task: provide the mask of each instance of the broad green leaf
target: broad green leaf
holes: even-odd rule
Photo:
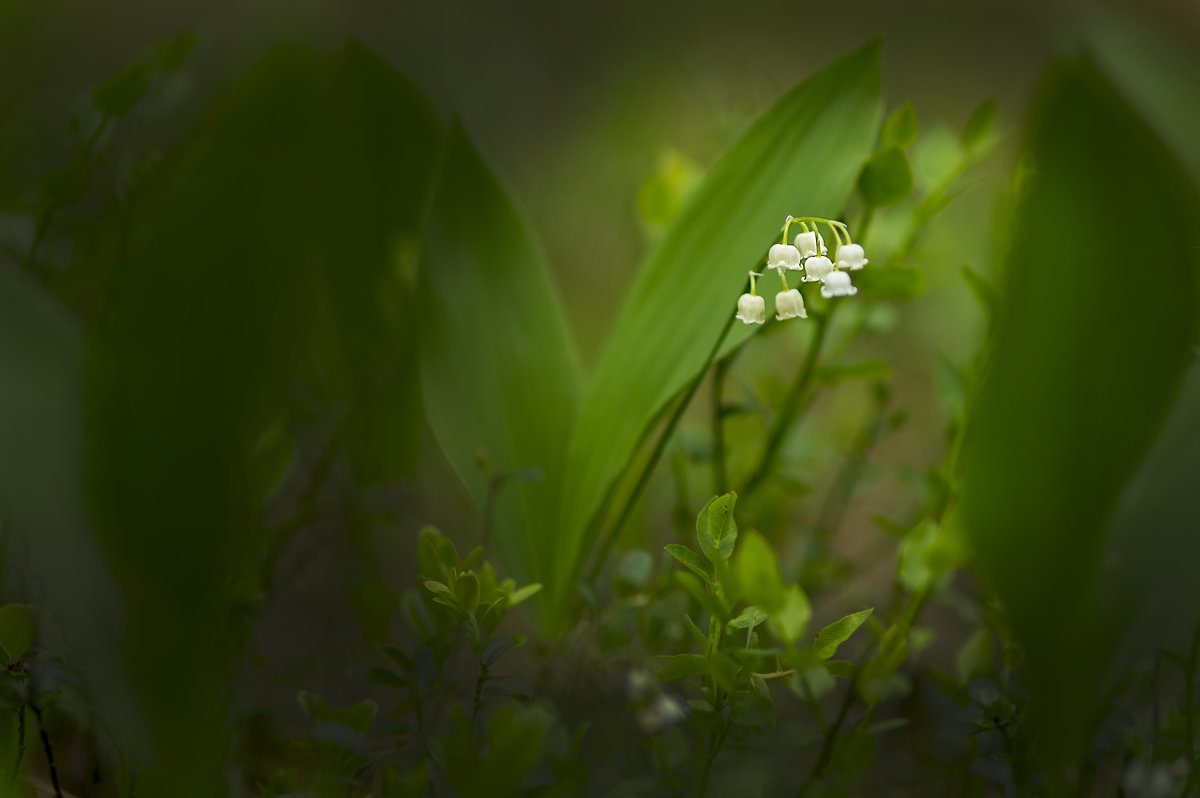
[[[1200,472],[1200,366],[1193,362],[1159,438],[1121,496],[1108,536],[1105,560],[1112,563],[1097,586],[1098,612],[1105,619],[1104,630],[1116,652],[1108,668],[1107,682],[1112,685],[1125,676],[1134,659],[1186,638],[1200,620],[1200,604],[1196,600],[1195,564],[1200,558],[1200,492],[1195,490],[1195,475]]]
[[[916,142],[919,128],[917,115],[913,103],[905,103],[890,114],[884,123],[881,135],[882,147],[895,147],[906,149]]]
[[[389,282],[393,239],[415,223],[429,172],[429,105],[394,72],[355,59],[296,48],[275,53],[219,93],[219,100],[172,149],[133,209],[119,259],[93,267],[113,270],[105,316],[89,355],[86,386],[88,516],[127,601],[123,658],[155,746],[142,783],[148,792],[188,796],[212,794],[227,744],[227,687],[214,678],[239,653],[226,633],[231,619],[243,619],[272,575],[268,542],[262,534],[264,510],[251,477],[252,449],[292,395],[336,401],[347,394],[335,386],[348,361],[366,359],[367,348],[329,345],[324,326],[345,315],[345,297],[376,296]],[[351,90],[360,84],[387,88],[366,97]],[[373,318],[375,309],[365,304],[358,311]]]
[[[873,609],[867,609],[846,616],[823,628],[818,634],[813,646],[813,651],[822,659],[828,659],[835,655],[840,645],[847,640],[873,613]]]
[[[428,422],[444,454],[480,511],[487,504],[488,480],[475,461],[480,451],[501,471],[535,467],[547,476],[543,484],[507,484],[496,498],[494,540],[508,572],[521,583],[535,578],[562,589],[561,575],[551,567],[551,556],[559,530],[551,524],[579,390],[579,368],[562,311],[541,254],[512,201],[475,149],[461,125],[455,121],[448,132],[421,249],[418,291],[421,314],[421,378]]]
[[[858,178],[857,187],[864,203],[871,207],[881,207],[897,204],[908,196],[913,186],[913,173],[907,157],[902,149],[896,146],[887,146],[870,157],[865,164]]]
[[[734,308],[747,274],[765,254],[788,213],[837,216],[851,190],[862,162],[871,150],[879,121],[879,41],[874,41],[800,83],[753,124],[740,140],[714,165],[638,270],[590,379],[572,444],[556,536],[554,596],[562,596],[573,585],[592,547],[598,527],[590,522],[662,408],[698,373]],[[754,331],[735,329],[724,346],[734,347]]]
[[[714,580],[714,576],[711,563],[706,559],[689,548],[680,544],[669,544],[664,548],[672,557],[711,584]]]
[[[32,617],[28,607],[20,604],[10,604],[0,607],[0,648],[6,656],[9,664],[19,661],[27,651],[34,641],[34,630]]]
[[[698,654],[683,654],[674,656],[661,657],[662,664],[657,674],[659,681],[670,681],[686,677],[709,674],[711,670],[708,660]]]
[[[737,526],[733,515],[736,502],[736,492],[730,492],[710,500],[698,515],[696,523],[697,536],[701,550],[707,559],[715,564],[730,559],[737,537]]]
[[[1166,414],[1192,353],[1196,323],[1198,197],[1163,144],[1087,61],[1054,65],[1036,93],[1024,153],[1034,168],[1016,212],[989,347],[990,353],[962,445],[962,511],[981,572],[997,592],[1029,667],[1034,715],[1050,769],[1077,762],[1088,740],[1106,656],[1097,648],[1095,596],[1106,532],[1123,488],[1145,455]],[[1153,302],[1124,302],[1114,324],[1113,288],[1127,278],[1127,270],[1096,230],[1154,230],[1155,282],[1171,289],[1156,293]]]
[[[745,601],[760,607],[772,617],[784,607],[788,599],[787,591],[781,576],[777,557],[769,542],[759,532],[751,531],[744,535],[733,562],[734,571],[738,578]]]

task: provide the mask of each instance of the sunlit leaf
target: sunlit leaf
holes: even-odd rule
[[[569,472],[555,532],[557,544],[554,560],[557,586],[550,594],[560,596],[577,578],[598,529],[589,522],[661,408],[697,374],[733,310],[747,273],[762,258],[787,214],[837,215],[853,186],[859,167],[873,144],[880,115],[879,86],[880,43],[876,40],[809,78],[779,101],[714,165],[642,265],[623,302],[614,327],[591,376],[570,451]],[[731,348],[752,331],[736,330],[725,343]]]

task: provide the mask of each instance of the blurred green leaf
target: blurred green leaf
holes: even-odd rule
[[[969,266],[963,265],[960,270],[961,276],[982,308],[990,318],[995,312],[997,303],[996,290],[989,280],[977,271]]]
[[[994,123],[997,107],[994,99],[988,99],[972,111],[964,127],[962,139],[963,145],[968,151],[977,149],[986,142],[991,133]]]
[[[1195,135],[1200,126],[1200,90],[1194,77],[1200,69],[1200,59],[1192,41],[1177,31],[1150,26],[1145,19],[1109,7],[1103,13],[1088,14],[1084,28],[1091,55],[1128,100],[1156,130],[1190,174],[1193,183],[1200,187],[1200,139]]]
[[[892,147],[906,149],[916,142],[919,128],[917,114],[912,103],[905,103],[890,114],[884,123],[881,136],[881,144],[883,148]]]
[[[705,579],[707,583],[712,583],[714,579],[712,567],[709,561],[689,548],[680,544],[669,544],[664,548],[672,557],[698,575]]]
[[[760,607],[769,615],[773,616],[784,607],[787,600],[786,588],[781,576],[777,557],[769,542],[758,532],[752,530],[742,536],[742,541],[733,560],[734,571],[738,578],[744,598],[749,603]]]
[[[661,657],[662,665],[656,675],[660,681],[671,681],[692,676],[705,675],[709,674],[711,670],[708,660],[704,657],[696,654],[681,654],[681,655]]]
[[[484,666],[491,666],[505,653],[512,648],[520,644],[522,640],[511,637],[500,637],[492,640],[485,646],[481,654],[480,659]]]
[[[1015,217],[1002,290],[991,335],[986,375],[969,419],[962,451],[963,518],[981,570],[998,594],[1030,668],[1033,708],[1051,770],[1076,762],[1088,739],[1105,657],[1097,648],[1095,596],[1105,533],[1120,494],[1159,428],[1191,355],[1196,327],[1197,197],[1165,147],[1088,62],[1056,63],[1037,91],[1025,141],[1035,170]],[[1131,301],[1114,308],[1114,291],[1128,273],[1096,231],[1154,229],[1155,281],[1171,289],[1157,293],[1152,301]]]
[[[835,655],[840,645],[850,638],[857,629],[873,614],[873,608],[847,615],[822,629],[818,634],[813,645],[813,651],[822,659],[828,659]]]
[[[548,591],[553,604],[574,584],[592,547],[597,529],[591,522],[604,497],[634,453],[658,413],[699,371],[733,309],[748,270],[760,260],[787,214],[838,214],[853,184],[860,164],[872,148],[879,119],[879,41],[874,41],[802,82],[755,122],[742,138],[717,162],[641,266],[590,379],[571,447],[568,475],[556,527],[555,582]],[[737,329],[725,342],[726,352],[753,332]]]
[[[871,266],[854,273],[854,282],[858,286],[861,298],[869,301],[880,300],[903,301],[919,295],[925,291],[927,281],[924,271],[916,267],[904,265],[884,266]]]
[[[421,378],[429,424],[441,448],[479,509],[487,502],[488,481],[474,461],[481,448],[499,470],[538,467],[546,476],[545,483],[508,485],[496,501],[494,540],[506,567],[520,583],[535,577],[561,589],[561,576],[549,564],[558,530],[551,523],[561,482],[567,441],[574,420],[580,377],[570,334],[542,257],[515,207],[456,121],[447,135],[421,252],[419,284],[421,315]]]
[[[20,604],[10,604],[0,607],[0,648],[6,656],[9,664],[19,661],[27,651],[34,641],[34,630],[32,617],[28,607]]]
[[[729,559],[732,554],[738,534],[736,522],[733,515],[737,496],[735,491],[711,498],[698,515],[696,523],[697,538],[702,552],[708,560],[715,564]]]
[[[807,597],[799,586],[793,584],[788,587],[784,593],[782,606],[775,610],[771,615],[769,620],[772,630],[790,645],[804,636],[812,613],[810,604]]]
[[[154,75],[156,64],[152,61],[144,61],[132,65],[100,82],[93,91],[92,98],[93,106],[104,115],[110,117],[123,116],[133,109],[149,87]]]
[[[897,204],[907,197],[912,190],[913,184],[913,173],[907,157],[902,149],[896,146],[887,146],[870,157],[864,165],[857,182],[857,189],[865,204],[871,207],[882,207]]]
[[[408,218],[414,227],[427,180],[430,142],[428,105],[406,82],[345,52],[335,57],[293,48],[276,52],[219,93],[212,109],[164,160],[161,170],[143,192],[129,226],[111,284],[112,300],[89,356],[86,396],[88,512],[127,600],[123,657],[156,746],[145,778],[146,791],[187,796],[212,794],[227,740],[226,686],[212,675],[226,671],[245,638],[228,633],[230,617],[242,618],[264,564],[263,507],[252,476],[253,447],[281,412],[287,396],[339,382],[346,363],[367,356],[347,340],[314,354],[329,338],[322,327],[345,314],[345,297],[362,318],[376,318],[372,304],[356,299],[380,291],[379,274],[391,272],[391,240]],[[105,111],[116,114],[127,100],[112,99]],[[331,404],[346,392],[335,386],[326,393]],[[354,86],[372,86],[370,94],[354,93]],[[424,156],[398,149],[425,147]]]

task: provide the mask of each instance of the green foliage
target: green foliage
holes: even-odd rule
[[[986,380],[980,388],[963,448],[963,493],[966,524],[980,567],[1003,601],[1015,635],[1026,653],[1048,756],[1057,766],[1076,759],[1096,708],[1101,662],[1095,648],[1098,619],[1094,602],[1106,531],[1119,495],[1157,432],[1191,354],[1196,321],[1195,196],[1161,143],[1087,63],[1059,63],[1047,74],[1035,98],[1026,146],[1036,173],[1018,206],[1004,282],[992,332]],[[1113,325],[1112,289],[1128,276],[1124,265],[1095,234],[1097,230],[1137,230],[1155,228],[1156,278],[1172,288],[1149,303],[1127,302],[1120,311],[1121,325]],[[1112,379],[1112,364],[1120,364],[1121,379]]]
[[[558,524],[553,528],[555,585],[548,586],[548,600],[556,604],[579,573],[598,533],[593,520],[612,484],[626,466],[653,419],[704,366],[745,279],[745,271],[758,261],[776,223],[796,206],[832,213],[842,205],[873,139],[879,116],[879,44],[875,41],[809,78],[769,109],[709,171],[684,208],[647,257],[627,295],[588,384],[573,437]],[[728,338],[725,346],[733,346],[747,334],[739,331]],[[549,532],[538,536],[549,543]]]
[[[906,155],[899,146],[889,145],[877,152],[868,159],[858,177],[857,188],[864,203],[870,207],[883,207],[897,204],[906,198],[913,189],[913,174]]]
[[[455,122],[446,136],[421,250],[419,288],[421,315],[421,381],[428,421],[440,447],[480,509],[488,502],[488,481],[475,464],[478,450],[504,470],[535,466],[548,476],[543,484],[512,486],[496,498],[494,539],[505,564],[519,580],[539,574],[557,588],[558,571],[551,565],[555,537],[551,521],[561,485],[566,449],[580,388],[579,368],[562,311],[539,252],[510,199],[478,155],[462,127]],[[520,331],[513,335],[480,335],[480,329]]]
[[[912,103],[905,103],[892,112],[884,122],[881,135],[881,143],[883,148],[896,147],[904,150],[913,145],[917,139],[919,128],[917,113]]]
[[[715,565],[728,560],[732,554],[738,534],[736,522],[733,516],[733,512],[736,502],[737,494],[733,492],[712,498],[697,517],[696,528],[697,536],[701,550],[705,557]]]
[[[835,655],[840,645],[850,638],[854,633],[874,612],[873,608],[849,614],[820,630],[813,645],[813,652],[821,659],[829,659]]]

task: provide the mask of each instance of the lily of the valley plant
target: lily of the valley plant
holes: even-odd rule
[[[782,287],[775,300],[776,319],[780,321],[792,318],[808,318],[803,298],[798,289],[788,287],[785,271],[802,271],[800,281],[821,283],[821,295],[826,299],[857,294],[848,272],[862,269],[869,262],[861,245],[854,243],[844,222],[815,217],[798,217],[787,216],[781,231],[781,241],[770,248],[766,268],[777,270]],[[757,294],[756,278],[762,275],[752,271],[750,276],[750,291],[739,298],[736,317],[747,324],[763,324],[766,319],[765,299]],[[821,224],[828,228],[837,244],[835,262],[826,257],[827,248],[819,230]],[[793,244],[787,244],[790,228],[798,223],[803,231],[796,235]]]

